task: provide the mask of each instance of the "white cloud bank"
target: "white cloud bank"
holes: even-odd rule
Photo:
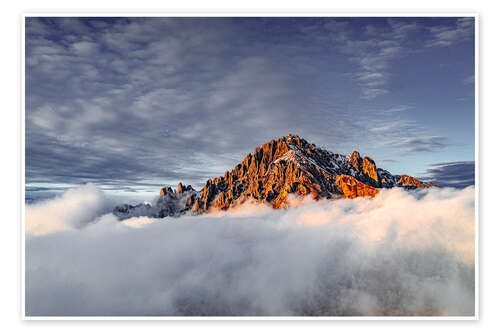
[[[26,232],[30,234],[39,235],[60,231],[83,227],[98,216],[105,206],[105,201],[103,193],[98,187],[93,184],[87,184],[80,187],[70,189],[60,196],[54,199],[40,202],[26,207]]]
[[[383,191],[374,199],[323,201],[287,210],[274,210],[261,206],[247,206],[233,213],[160,219],[135,218],[119,222],[111,213],[92,220],[103,196],[94,186],[68,191],[65,195],[41,206],[27,206],[27,225],[38,227],[29,229],[26,238],[26,315],[33,315],[275,315],[474,315],[474,189],[433,189],[417,192],[408,192],[398,189]]]

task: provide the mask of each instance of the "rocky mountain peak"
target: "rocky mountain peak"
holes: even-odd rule
[[[336,154],[317,147],[297,135],[291,134],[270,141],[255,149],[254,153],[247,154],[243,161],[220,177],[208,180],[197,202],[198,212],[225,209],[236,206],[246,201],[267,202],[271,204],[276,208],[287,207],[287,198],[289,194],[299,195],[310,195],[315,199],[341,197],[355,198],[361,196],[373,197],[379,192],[378,188],[387,188],[395,186],[408,187],[413,187],[413,183],[409,180],[398,182],[399,178],[382,169],[378,169],[374,160],[369,157],[362,157],[360,153],[356,151],[349,155]]]
[[[180,211],[190,211],[196,214],[214,210],[224,210],[241,204],[248,201],[260,203],[265,202],[276,208],[288,207],[290,195],[302,196],[310,195],[315,199],[374,197],[382,188],[401,187],[410,189],[434,186],[434,184],[422,182],[415,178],[407,175],[397,176],[381,168],[377,168],[374,160],[355,151],[348,155],[333,153],[321,148],[294,134],[289,134],[277,139],[273,139],[255,149],[253,153],[249,153],[232,169],[227,171],[221,176],[207,180],[204,187],[198,192],[191,187],[179,183],[176,192],[167,186],[160,190],[160,204],[170,208],[161,210],[164,214],[171,215],[171,207],[181,207]]]
[[[194,191],[193,187],[190,185],[185,186],[181,183],[183,182],[179,182],[177,192],[179,193],[183,193],[187,191],[190,192],[190,191]]]
[[[173,190],[170,188],[172,187],[166,186],[162,188],[160,192],[161,197],[162,196],[167,195],[167,193],[173,193]]]

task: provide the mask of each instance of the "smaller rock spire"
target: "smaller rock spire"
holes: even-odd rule
[[[166,186],[162,188],[160,192],[160,195],[163,196],[167,194],[168,193],[173,193],[173,190],[168,186]]]

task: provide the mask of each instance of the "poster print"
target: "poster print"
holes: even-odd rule
[[[146,316],[171,317],[361,317],[472,317],[476,316],[475,233],[475,17],[31,17],[24,19],[25,150],[24,267],[25,316],[30,318]]]

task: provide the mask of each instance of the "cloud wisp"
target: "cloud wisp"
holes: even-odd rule
[[[423,174],[423,176],[426,180],[434,182],[442,186],[447,186],[459,188],[464,188],[475,184],[475,161],[452,161],[450,162],[443,162],[430,164],[430,167]]]
[[[433,38],[426,42],[425,47],[445,47],[471,39],[474,35],[474,17],[464,17],[462,18],[458,18],[453,26],[446,26],[440,25],[428,28]]]
[[[391,62],[402,56],[407,52],[405,47],[408,42],[409,36],[416,31],[420,27],[414,22],[390,20],[387,23],[385,19],[383,20],[375,20],[373,24],[364,25],[360,32],[358,27],[353,26],[347,22],[339,20],[339,22],[328,22],[323,27],[332,34],[332,38],[334,42],[340,45],[340,49],[351,58],[352,61],[358,64],[359,70],[355,75],[357,81],[361,89],[361,98],[370,100],[382,95],[389,93],[387,85],[392,74],[390,70]]]
[[[384,315],[474,315],[474,188],[462,189],[431,189],[413,193],[397,189],[383,191],[373,199],[342,200],[313,202],[293,209],[274,210],[264,206],[247,206],[238,211],[209,215],[159,219],[136,218],[120,222],[111,214],[78,218],[79,223],[40,235],[26,234],[26,311],[28,316],[104,315],[304,315],[321,316]],[[54,200],[51,212],[57,212],[57,207],[70,217],[79,211],[78,204],[65,207],[66,201]],[[86,188],[79,192],[72,192],[71,199],[78,203],[77,195],[82,195],[82,202],[88,202],[88,194],[92,192],[98,202],[102,197],[94,191]],[[33,216],[30,212],[34,207],[27,205],[27,224]],[[46,223],[52,225],[52,215],[45,215]]]
[[[412,137],[397,141],[390,144],[391,146],[404,148],[406,152],[430,152],[441,149],[451,145],[447,142],[447,138],[442,136],[422,136],[420,137]]]
[[[107,205],[103,192],[91,183],[83,186],[70,189],[64,192],[61,196],[34,204],[28,206],[26,210],[26,231],[28,234],[39,235],[66,230],[77,229],[81,228],[104,212],[104,210]]]

